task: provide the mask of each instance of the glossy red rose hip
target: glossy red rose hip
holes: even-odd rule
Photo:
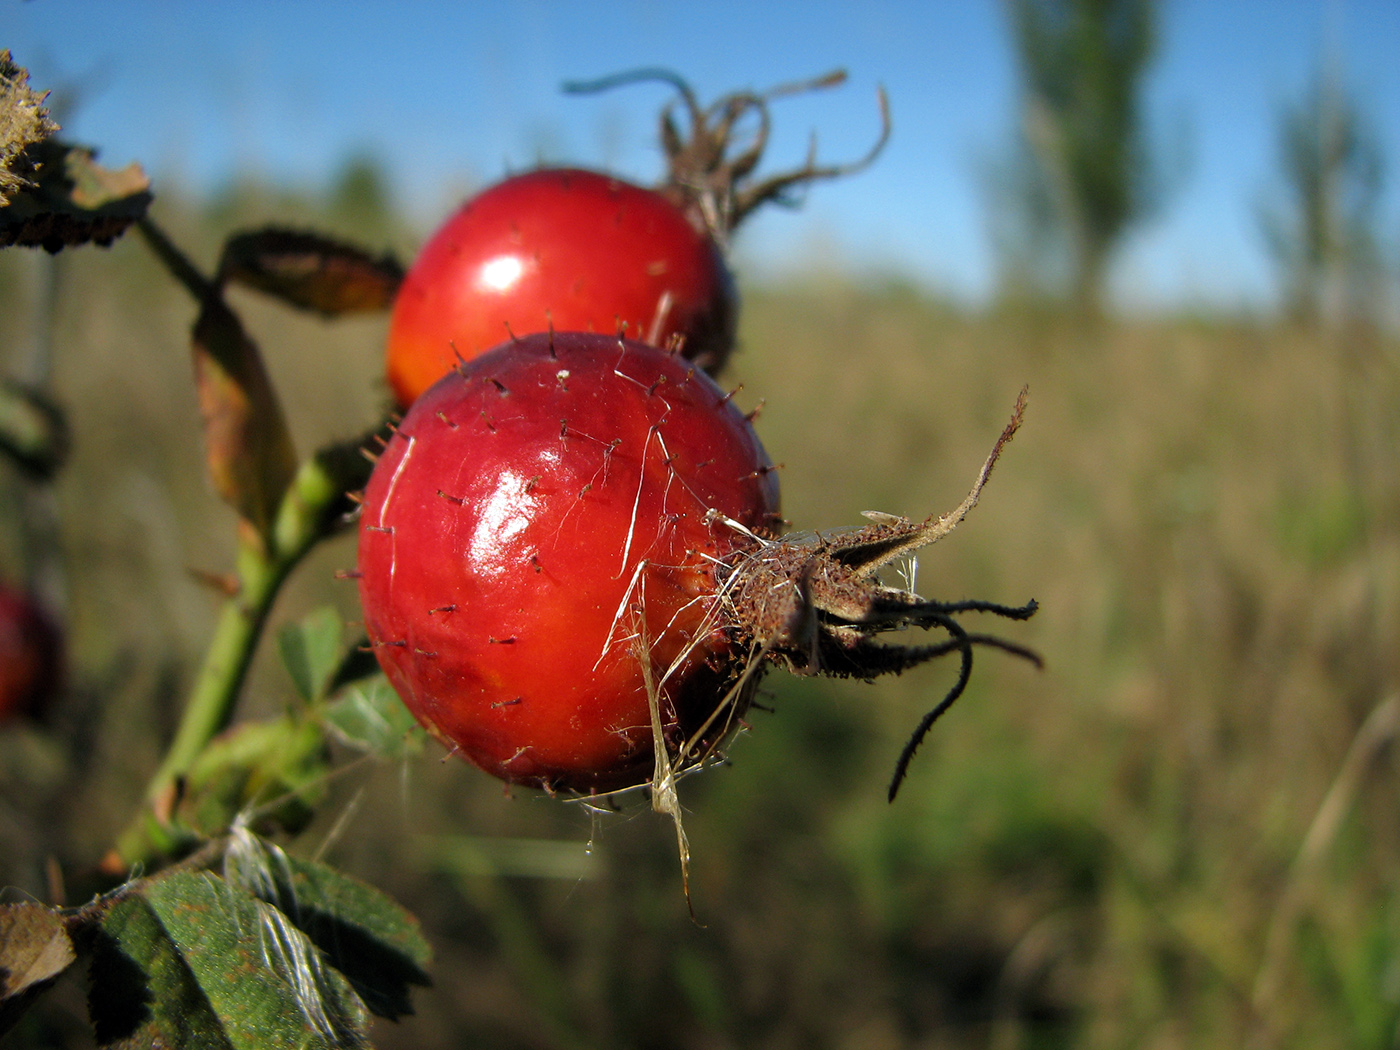
[[[466,759],[509,782],[583,791],[614,789],[646,781],[654,763],[647,678],[655,680],[667,738],[694,733],[720,704],[735,676],[730,639],[717,618],[715,564],[743,541],[742,533],[710,516],[711,509],[758,532],[770,532],[779,512],[776,475],[748,420],[704,373],[680,356],[610,335],[562,332],[523,337],[477,358],[441,380],[414,403],[380,457],[364,496],[359,552],[360,588],[368,637],[389,679],[420,722]]]
[[[683,336],[683,354],[713,371],[727,358],[734,343],[736,294],[722,254],[710,236],[664,195],[603,174],[578,169],[545,169],[509,178],[468,201],[428,241],[406,276],[393,308],[387,347],[386,377],[399,404],[406,406],[462,359],[469,360],[509,338],[552,329],[616,334],[623,323],[628,335],[659,347]]]

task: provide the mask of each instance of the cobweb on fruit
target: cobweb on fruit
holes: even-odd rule
[[[616,611],[597,664],[624,646],[639,663],[647,698],[655,764],[649,783],[578,798],[593,809],[600,798],[613,798],[641,789],[649,790],[652,811],[671,817],[675,827],[685,896],[694,918],[689,889],[689,848],[677,786],[680,780],[718,761],[725,744],[743,727],[736,715],[738,701],[761,668],[765,651],[749,653],[739,674],[706,720],[673,750],[668,744],[663,706],[664,688],[674,675],[694,659],[704,640],[722,628],[723,589],[729,584],[722,581],[716,594],[698,595],[675,611],[661,632],[670,633],[678,618],[702,604],[705,610],[690,639],[658,675],[654,643],[647,626],[645,588],[649,570],[660,567],[644,558],[639,561]],[[711,732],[719,719],[727,720],[719,734]]]

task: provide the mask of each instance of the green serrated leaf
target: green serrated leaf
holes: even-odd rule
[[[330,316],[386,310],[391,305],[403,277],[403,269],[391,255],[374,256],[360,248],[313,233],[268,227],[228,238],[218,270],[223,280],[238,282],[276,297],[293,306]]]
[[[368,638],[362,635],[357,643],[346,650],[340,664],[332,677],[328,692],[333,695],[350,686],[380,673],[380,665],[369,647]]]
[[[324,606],[315,610],[298,622],[286,625],[279,634],[279,646],[283,662],[298,692],[305,701],[312,702],[326,695],[332,678],[342,661],[341,633],[343,620],[333,606]]]
[[[142,883],[111,906],[102,919],[95,939],[91,972],[90,1008],[100,1047],[124,1050],[160,1046],[175,1050],[332,1050],[367,1047],[365,1008],[348,983],[283,913],[211,873],[176,871]]]
[[[226,874],[282,913],[323,952],[326,960],[346,977],[371,1012],[393,1020],[411,1012],[410,987],[431,984],[425,969],[431,960],[432,952],[415,917],[378,889],[322,863],[292,857],[244,832],[229,850]]]
[[[241,723],[212,740],[186,775],[183,796],[176,814],[181,822],[207,836],[222,835],[241,815],[258,826],[276,825],[294,833],[304,827],[314,814],[312,807],[324,794],[329,765],[324,730],[317,720],[286,715],[272,720]]]
[[[325,718],[328,729],[346,745],[386,759],[391,759],[419,753],[423,744],[424,732],[396,694],[385,677],[381,674],[355,683],[327,707]]]
[[[53,910],[32,902],[0,906],[0,1035],[7,1031],[24,1012],[35,998],[73,963],[75,953],[63,919]]]

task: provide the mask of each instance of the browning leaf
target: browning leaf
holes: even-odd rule
[[[199,402],[204,421],[208,468],[216,490],[260,535],[265,535],[298,464],[288,428],[260,354],[234,314],[216,295],[206,299],[193,329],[192,343]]]
[[[55,911],[38,904],[22,903],[0,906],[0,1036],[8,1030],[36,997],[74,962],[75,952],[63,920]]]
[[[0,245],[40,246],[51,252],[91,242],[106,246],[145,213],[150,202],[149,179],[135,162],[120,170],[110,170],[96,163],[93,150],[49,140],[30,147],[27,153],[37,174],[30,185],[15,192],[0,213]]]
[[[361,248],[312,233],[270,228],[232,236],[225,245],[219,271],[220,279],[240,283],[274,296],[295,307],[331,316],[387,310],[403,278],[403,269],[391,254],[375,257]]]

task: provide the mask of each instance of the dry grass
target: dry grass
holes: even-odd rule
[[[981,652],[971,691],[930,736],[893,808],[882,790],[905,734],[946,688],[954,668],[936,665],[878,685],[778,681],[730,767],[682,784],[700,930],[687,917],[669,831],[641,806],[609,819],[531,796],[504,801],[498,784],[438,757],[350,778],[366,794],[331,856],[418,910],[440,951],[436,988],[418,997],[420,1017],[375,1033],[382,1046],[786,1046],[1393,1047],[1400,1036],[1400,763],[1382,738],[1361,757],[1311,867],[1294,861],[1364,721],[1400,684],[1400,346],[1374,336],[1330,337],[1265,323],[1148,320],[1082,331],[1043,317],[965,317],[904,291],[820,283],[748,294],[736,381],[744,404],[767,399],[758,426],[782,472],[786,515],[801,529],[857,524],[864,508],[917,516],[958,503],[1025,383],[1032,388],[1029,415],[968,522],[919,562],[919,588],[932,597],[1042,602],[1042,613],[1008,632],[1047,655],[1046,672]],[[127,816],[210,628],[215,604],[184,570],[229,568],[232,519],[204,484],[184,333],[193,311],[134,241],[65,261],[56,384],[75,425],[76,456],[58,486],[76,658],[74,712],[89,698],[99,731],[69,787],[61,745],[0,737],[0,879],[42,895],[41,858],[50,849],[74,864],[93,859]],[[268,355],[302,450],[360,429],[378,407],[378,322],[324,325],[245,298],[239,302]],[[304,567],[278,609],[279,620],[331,599],[352,619],[353,595],[330,577],[354,552],[340,540]],[[7,253],[0,261],[1,359],[23,345],[36,267]],[[555,839],[506,870],[576,872],[572,879],[487,874],[497,839]],[[249,687],[248,713],[276,711],[291,690],[268,653]],[[167,222],[206,261],[220,233],[177,211]],[[66,828],[26,825],[55,794],[65,798]],[[1288,926],[1259,991],[1270,923]],[[474,867],[443,845],[468,836]]]

